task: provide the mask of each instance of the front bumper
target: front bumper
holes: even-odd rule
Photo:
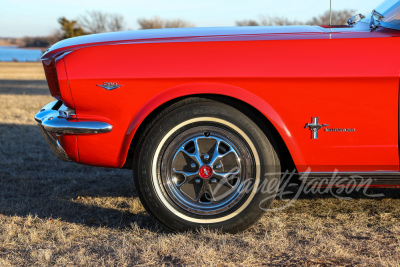
[[[60,144],[55,136],[50,133],[59,135],[66,134],[91,134],[106,133],[111,131],[112,127],[110,124],[102,122],[88,121],[82,122],[72,121],[71,119],[75,118],[75,111],[63,105],[61,101],[53,101],[42,108],[35,116],[39,128],[54,154],[60,159],[66,161],[71,161],[65,151]]]

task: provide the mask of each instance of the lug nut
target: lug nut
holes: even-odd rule
[[[218,169],[222,168],[222,164],[217,164],[215,167]]]
[[[213,178],[212,180],[211,178],[211,183],[213,184],[217,183],[217,179]]]
[[[192,169],[196,168],[196,164],[195,163],[191,163],[191,168],[194,168]]]
[[[204,157],[205,160],[208,160],[210,156],[207,154],[205,154]]]
[[[195,182],[196,184],[200,184],[201,180],[202,179],[197,178],[196,180],[195,178]]]

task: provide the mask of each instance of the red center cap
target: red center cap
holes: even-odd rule
[[[213,172],[211,167],[206,165],[202,166],[199,170],[199,174],[201,178],[206,179],[210,178],[211,177]]]

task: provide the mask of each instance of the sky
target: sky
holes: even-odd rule
[[[124,16],[127,28],[133,30],[138,29],[137,18],[149,18],[156,16],[167,19],[182,19],[190,22],[199,27],[222,26],[234,26],[236,20],[253,19],[258,19],[261,15],[285,17],[294,20],[305,21],[324,12],[329,9],[329,0],[246,0],[242,1],[232,0],[155,0],[72,0],[65,1],[54,0],[0,0],[0,37],[46,36],[55,32],[59,27],[57,19],[63,16],[70,20],[76,19],[87,11],[96,10],[111,13],[117,13]],[[358,13],[366,14],[380,4],[383,0],[332,0],[332,10],[353,9]]]

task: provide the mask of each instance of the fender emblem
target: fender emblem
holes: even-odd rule
[[[119,85],[115,82],[105,82],[102,84],[98,84],[96,85],[110,91],[111,90],[117,89],[118,88],[124,85]]]
[[[328,124],[324,124],[320,125],[319,122],[319,117],[312,117],[312,123],[307,123],[305,126],[305,128],[309,128],[311,131],[311,139],[318,139],[318,131],[323,127],[329,126]]]

